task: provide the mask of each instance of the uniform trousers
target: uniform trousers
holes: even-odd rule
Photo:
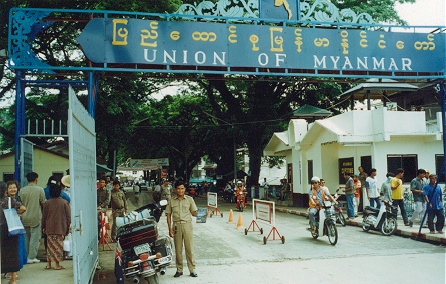
[[[192,222],[174,222],[174,242],[176,258],[176,267],[178,272],[183,272],[183,242],[184,244],[185,250],[188,269],[189,269],[190,273],[194,272],[196,263],[195,262],[194,250],[193,241],[193,237]]]

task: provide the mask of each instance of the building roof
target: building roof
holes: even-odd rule
[[[297,109],[293,111],[293,112],[292,116],[295,117],[304,118],[323,117],[327,117],[332,115],[333,113],[330,111],[316,107],[309,105],[305,104]]]
[[[418,90],[417,86],[406,83],[401,83],[395,80],[389,79],[383,79],[373,78],[366,81],[366,83],[362,83],[356,86],[341,94],[341,97],[349,97],[353,96],[353,99],[358,100],[367,100],[370,93],[370,99],[382,99],[383,95],[390,96],[397,93],[410,91],[410,92]]]
[[[279,153],[291,149],[289,142],[288,131],[283,131],[285,132],[275,132],[268,143],[264,149],[264,155],[269,156],[284,156]]]

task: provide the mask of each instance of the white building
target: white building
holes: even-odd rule
[[[435,173],[440,168],[444,158],[442,132],[441,113],[437,113],[436,122],[433,126],[430,120],[427,128],[425,112],[420,111],[390,111],[383,107],[372,110],[354,110],[309,124],[303,119],[292,119],[289,123],[288,130],[284,132],[274,133],[264,151],[264,155],[279,156],[286,156],[287,164],[287,178],[292,183],[293,199],[293,204],[306,206],[308,202],[307,194],[311,177],[318,176],[326,180],[326,184],[332,193],[345,182],[341,174],[345,171],[358,173],[358,168],[361,164],[367,172],[370,168],[376,168],[379,185],[386,179],[385,174],[390,171],[394,172],[400,167],[405,170],[405,176],[403,180],[407,188],[410,180],[415,177],[418,168],[430,169],[431,173]]]

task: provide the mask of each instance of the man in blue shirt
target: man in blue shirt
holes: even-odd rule
[[[426,185],[423,189],[425,197],[427,203],[428,219],[428,223],[429,229],[431,234],[435,234],[435,228],[439,234],[444,234],[443,229],[445,220],[444,213],[444,209],[442,199],[442,191],[440,187],[436,182],[438,177],[434,174],[430,174],[429,179],[430,183]],[[435,227],[433,221],[435,216],[437,217],[437,222],[436,220]]]

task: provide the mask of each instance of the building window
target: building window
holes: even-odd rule
[[[440,182],[444,183],[445,181],[445,169],[443,169],[443,172],[441,171],[444,160],[444,155],[435,155],[435,164],[436,172],[435,172],[437,176],[438,180],[438,182]]]
[[[387,172],[392,172],[396,174],[396,169],[400,168],[404,169],[403,182],[410,182],[417,174],[418,166],[417,155],[415,154],[409,154],[405,155],[387,155]]]
[[[15,180],[14,177],[14,173],[4,172],[3,175],[3,181],[6,182],[13,180]]]
[[[137,174],[137,171],[132,171],[132,174],[135,175]]]
[[[363,168],[366,173],[369,174],[369,172],[372,168],[372,157],[370,156],[361,156],[360,161],[361,159],[361,164],[360,164]]]
[[[354,172],[354,158],[352,157],[348,157],[350,158],[343,158],[339,159],[339,180],[339,184],[345,184],[346,181],[344,177],[344,173],[347,172],[351,174],[355,173]]]
[[[307,166],[308,170],[308,182],[311,183],[311,179],[313,176],[313,160],[309,160],[307,161],[308,167]]]

